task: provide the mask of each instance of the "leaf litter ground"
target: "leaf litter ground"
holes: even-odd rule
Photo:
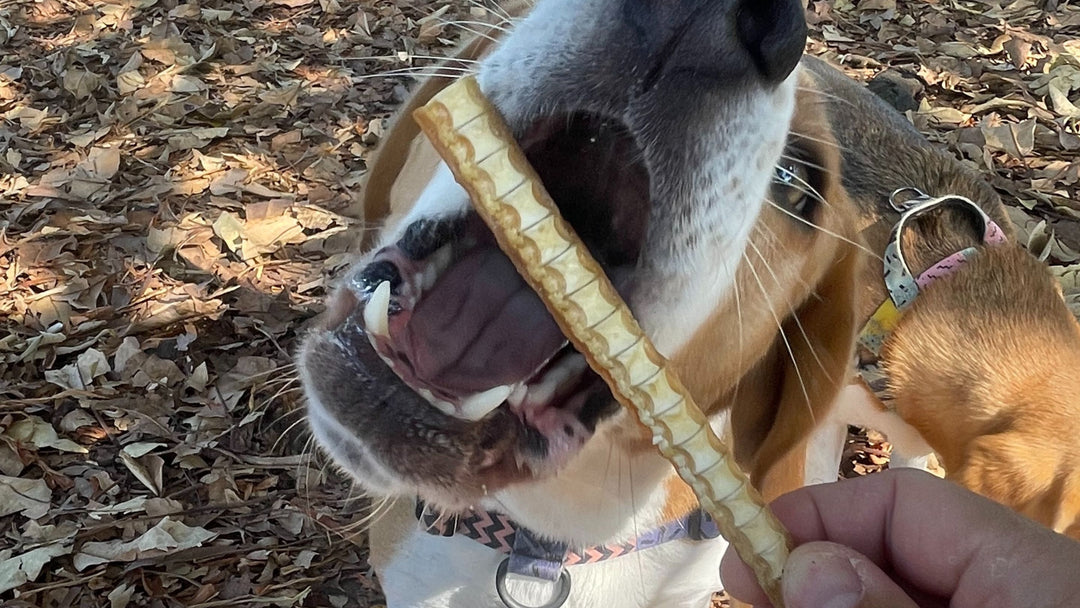
[[[500,20],[498,12],[476,1],[338,0],[112,0],[17,0],[0,5],[0,602],[7,606],[372,606],[382,601],[366,558],[364,528],[377,505],[370,504],[312,448],[302,423],[302,405],[290,356],[336,274],[355,258],[365,222],[356,197],[368,156],[415,78],[480,23]],[[1080,9],[1067,3],[1000,0],[918,2],[823,0],[810,2],[811,53],[828,57],[857,79],[893,85],[919,130],[989,176],[1007,201],[1024,243],[1053,267],[1075,312],[1080,313],[1080,135]],[[887,466],[888,445],[874,434],[853,430],[843,473],[862,474]]]

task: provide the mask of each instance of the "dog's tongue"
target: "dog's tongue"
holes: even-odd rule
[[[401,341],[418,380],[447,394],[463,396],[528,379],[562,347],[566,340],[542,302],[518,274],[511,261],[494,246],[481,246],[473,249],[444,272],[414,308]]]

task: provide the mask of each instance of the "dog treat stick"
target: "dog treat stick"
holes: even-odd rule
[[[718,439],[700,409],[639,326],[597,262],[567,224],[495,108],[485,99],[473,77],[460,79],[414,112],[414,118],[469,194],[478,213],[493,230],[498,243],[546,305],[565,334],[610,387],[615,397],[652,431],[654,443],[692,489],[742,559],[754,569],[759,582],[776,608],[782,608],[779,580],[789,550],[789,537],[735,462],[728,448]]]

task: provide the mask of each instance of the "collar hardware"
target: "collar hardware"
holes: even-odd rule
[[[418,500],[415,512],[419,526],[429,534],[444,537],[465,536],[509,556],[501,562],[496,574],[496,589],[506,608],[560,608],[570,593],[571,579],[565,567],[603,561],[680,539],[706,541],[720,537],[719,528],[713,519],[700,508],[677,520],[666,522],[626,542],[571,549],[566,542],[549,540],[521,526],[503,514],[495,512],[475,511],[466,514],[447,516],[428,510],[424,502]],[[529,607],[514,599],[506,588],[506,577],[512,574],[558,585],[551,601],[539,607]]]
[[[940,207],[951,206],[966,211],[982,234],[984,245],[997,246],[1007,241],[1003,230],[975,202],[958,195],[932,197],[913,187],[903,187],[892,192],[889,198],[890,206],[901,214],[893,228],[883,256],[883,278],[889,296],[873,313],[860,332],[857,343],[856,367],[864,383],[885,405],[890,402],[886,377],[880,365],[880,354],[886,340],[899,323],[904,311],[911,306],[920,291],[930,284],[957,271],[978,253],[978,247],[969,247],[945,257],[915,277],[908,266],[901,245],[903,232],[913,219]]]

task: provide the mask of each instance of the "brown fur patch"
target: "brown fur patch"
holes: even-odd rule
[[[983,250],[962,271],[931,285],[922,292],[888,343],[884,358],[898,413],[918,430],[941,456],[950,479],[1026,514],[1059,531],[1080,524],[1080,458],[1074,444],[1080,428],[1080,327],[1067,309],[1046,267],[1014,243]]]

